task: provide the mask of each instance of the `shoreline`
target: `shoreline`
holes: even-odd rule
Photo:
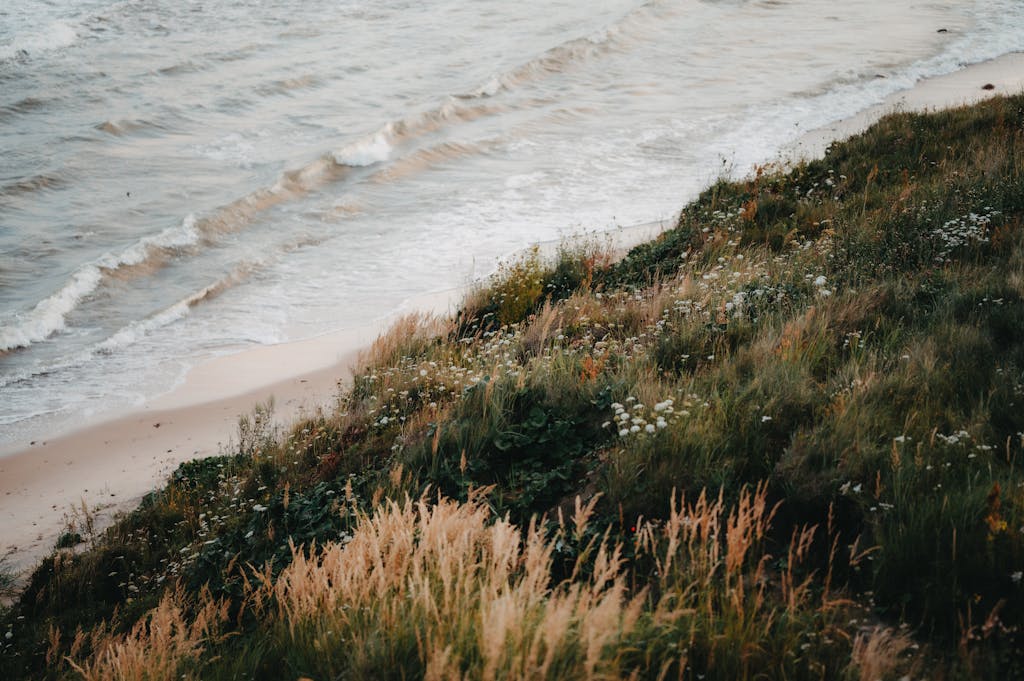
[[[779,160],[793,162],[823,156],[830,143],[861,133],[885,115],[896,112],[919,112],[969,105],[994,96],[1018,93],[1024,89],[1024,52],[1013,52],[988,61],[964,66],[954,72],[921,80],[910,89],[891,94],[882,102],[867,108],[853,115],[817,129],[806,132],[779,152]]]
[[[477,281],[460,287],[416,296],[404,302],[397,310],[372,323],[296,341],[252,348],[210,359],[191,368],[181,384],[128,413],[100,418],[42,441],[21,444],[0,451],[0,526],[5,528],[0,538],[0,554],[16,572],[32,568],[50,551],[71,517],[87,509],[95,528],[107,527],[117,513],[132,510],[145,494],[158,487],[181,462],[216,455],[235,437],[239,417],[251,413],[256,405],[274,399],[274,421],[286,426],[302,416],[331,406],[341,387],[349,385],[360,355],[401,316],[411,313],[439,315],[452,314]],[[647,223],[608,231],[583,234],[535,244],[544,256],[554,255],[560,245],[604,239],[612,250],[624,255],[632,246],[649,240],[665,229],[664,223]],[[527,249],[504,256],[499,262],[515,258]]]
[[[182,461],[215,454],[234,436],[238,417],[274,395],[276,420],[287,423],[324,405],[336,395],[339,384],[348,383],[359,353],[399,315],[413,310],[442,315],[458,304],[471,285],[411,299],[397,312],[370,325],[285,344],[266,346],[212,359],[192,369],[181,386],[126,415],[90,424],[34,445],[23,444],[0,454],[0,522],[6,530],[0,538],[0,555],[9,554],[13,569],[32,568],[53,546],[72,507],[83,504],[96,513],[99,527],[120,511],[130,509]],[[956,106],[1024,89],[1024,54],[1014,53],[949,74],[925,80],[849,118],[804,134],[777,154],[780,161],[820,156],[831,142],[860,132],[887,112]],[[618,239],[617,250],[651,239],[663,227],[655,223],[584,236],[583,239]],[[538,245],[546,254],[572,238]],[[988,82],[995,86],[990,90],[981,89]]]

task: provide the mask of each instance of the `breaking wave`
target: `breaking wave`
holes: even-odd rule
[[[179,249],[196,244],[199,239],[195,217],[189,214],[179,226],[167,229],[155,236],[144,238],[117,254],[106,254],[90,263],[80,266],[59,290],[38,303],[28,311],[11,315],[0,330],[0,352],[7,352],[42,341],[65,328],[66,317],[87,297],[95,291],[107,275],[125,267],[138,266],[157,254]]]

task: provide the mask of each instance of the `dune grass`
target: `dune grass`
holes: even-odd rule
[[[551,263],[534,252],[507,266],[451,319],[408,317],[371,347],[335,408],[282,429],[266,404],[241,421],[237,443],[218,457],[185,464],[137,509],[81,549],[60,549],[44,562],[6,618],[0,673],[6,678],[467,678],[810,679],[1013,678],[1024,674],[1024,483],[1018,465],[1024,434],[1024,96],[937,113],[891,115],[858,137],[832,146],[825,158],[790,168],[760,167],[744,182],[717,182],[683,210],[675,228],[614,262],[598,249],[565,250]]]

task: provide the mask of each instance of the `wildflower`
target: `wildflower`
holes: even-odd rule
[[[257,504],[253,505],[252,510],[258,512],[262,512],[267,510],[267,507],[261,504]]]
[[[629,435],[629,429],[624,428],[619,430],[619,433],[620,437],[625,437]]]
[[[823,287],[827,283],[827,279],[824,275],[820,275],[814,279],[813,284],[816,287]]]
[[[762,415],[761,420],[762,423],[768,422],[772,420],[772,417],[771,417],[767,415]]]
[[[1019,584],[1024,576],[1024,571],[1017,571],[1010,574],[1011,579],[1015,584]]]
[[[650,433],[648,434],[653,434],[656,430],[655,426],[652,424],[647,424],[644,428],[645,432]]]

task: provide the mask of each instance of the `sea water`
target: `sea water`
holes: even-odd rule
[[[562,235],[659,220],[671,223],[681,206],[719,175],[743,175],[805,131],[848,116],[915,82],[1024,47],[1024,4],[1018,0],[857,0],[517,0],[5,0],[0,7],[0,446],[130,408],[171,388],[202,358],[360,325],[394,311],[413,295],[462,285],[489,272],[501,255]]]

